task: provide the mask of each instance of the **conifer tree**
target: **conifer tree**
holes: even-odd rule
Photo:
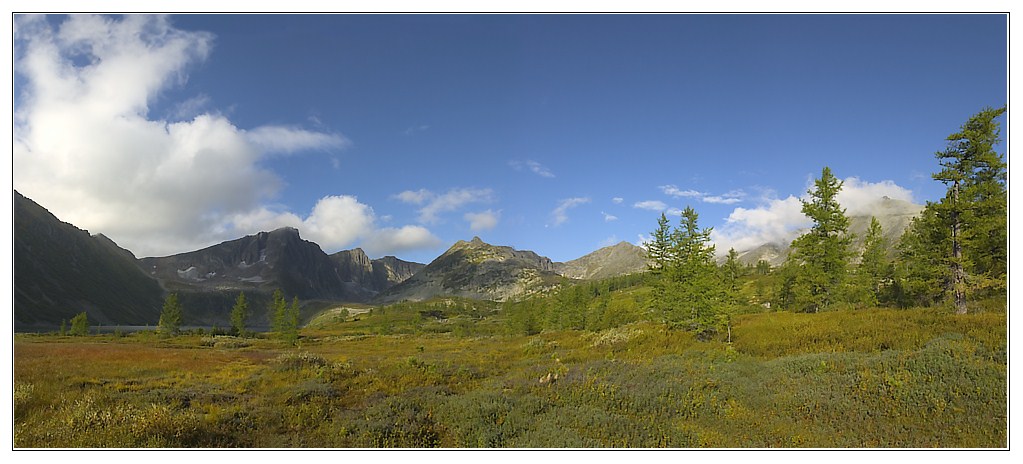
[[[1001,155],[994,151],[993,146],[1000,141],[1000,128],[995,119],[1006,111],[1004,107],[999,109],[986,108],[972,117],[955,133],[948,136],[946,149],[935,154],[942,169],[932,177],[948,187],[947,193],[938,206],[938,210],[951,232],[951,248],[948,260],[951,278],[948,284],[956,314],[967,313],[967,270],[973,259],[977,264],[975,271],[997,281],[1005,275],[1003,271],[1007,266],[1007,197],[1005,185],[1005,163]],[[964,247],[969,255],[964,257]]]
[[[799,311],[816,312],[826,308],[836,300],[847,271],[850,255],[849,246],[853,237],[847,233],[849,222],[844,210],[837,201],[837,196],[844,184],[836,178],[828,167],[824,167],[820,178],[815,180],[814,187],[808,191],[811,199],[802,201],[802,212],[810,218],[814,223],[810,230],[793,241],[790,257],[798,270],[790,275],[796,280],[790,282],[792,302]]]
[[[866,236],[860,262],[856,269],[855,279],[853,292],[855,301],[864,306],[877,306],[881,300],[882,282],[885,277],[888,265],[887,250],[881,225],[876,217],[872,217]]]
[[[967,304],[971,292],[1004,292],[1007,288],[1007,204],[1006,165],[1003,155],[994,151],[994,147],[1000,140],[1000,124],[995,120],[1007,110],[1003,107],[998,109],[986,108],[972,117],[955,133],[948,136],[946,149],[935,154],[942,169],[931,177],[947,186],[946,194],[939,202],[928,202],[920,216],[914,219],[899,243],[900,257],[897,270],[908,304],[930,304],[949,297],[956,313],[968,312]]]
[[[900,306],[928,306],[938,303],[943,299],[944,291],[951,281],[950,267],[947,261],[948,252],[951,248],[951,238],[950,229],[945,226],[938,214],[937,204],[929,202],[920,215],[914,218],[900,239],[897,248],[899,253],[896,270],[897,281],[903,294],[898,302]]]
[[[673,263],[672,248],[675,235],[672,231],[669,221],[663,212],[658,220],[658,226],[651,234],[651,239],[644,244],[647,260],[647,265],[652,277],[652,296],[650,300],[651,309],[656,313],[663,313],[673,305],[672,300],[673,293],[670,288],[672,283],[665,274],[666,270]]]
[[[299,301],[297,297],[294,297],[291,304],[287,309],[284,316],[284,321],[282,329],[282,336],[285,341],[292,345],[297,343],[298,336],[299,314]]]
[[[674,239],[671,249],[673,260],[669,265],[666,273],[675,293],[674,299],[675,306],[668,308],[665,318],[669,325],[676,326],[681,325],[695,332],[699,338],[706,338],[715,333],[721,322],[718,313],[724,303],[724,294],[719,273],[714,260],[714,246],[710,244],[710,234],[712,229],[698,229],[698,215],[692,207],[686,207],[682,213],[680,227],[674,231]]]
[[[230,316],[232,327],[236,334],[241,335],[245,332],[246,324],[249,314],[249,307],[244,292],[240,292],[231,311]]]
[[[272,295],[268,310],[268,318],[270,321],[271,332],[281,337],[286,327],[287,311],[288,310],[286,301],[280,289],[276,289]]]
[[[171,293],[165,299],[158,324],[161,332],[167,335],[175,335],[179,333],[182,320],[182,308],[180,304],[176,293]]]
[[[744,274],[744,269],[742,265],[738,260],[738,253],[734,248],[730,248],[727,255],[725,263],[722,266],[722,273],[726,287],[731,294],[737,294],[738,290],[738,279]]]

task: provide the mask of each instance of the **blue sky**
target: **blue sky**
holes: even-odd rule
[[[536,251],[562,262],[619,241],[637,242],[654,228],[660,212],[694,206],[704,227],[714,227],[719,248],[782,239],[800,224],[797,199],[825,164],[847,182],[849,210],[864,209],[881,194],[922,202],[939,198],[944,188],[930,178],[945,137],[983,107],[1007,104],[1007,27],[1004,15],[292,15],[183,15],[164,18],[18,17],[15,23],[15,121],[14,187],[70,223],[109,236],[141,257],[183,252],[282,225],[294,226],[329,252],[360,246],[375,257],[387,254],[427,263],[456,241],[478,235],[487,242]]]

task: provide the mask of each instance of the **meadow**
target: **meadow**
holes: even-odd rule
[[[815,314],[761,311],[735,316],[730,343],[721,337],[706,341],[646,319],[590,330],[546,330],[531,334],[519,330],[510,313],[494,303],[448,299],[378,308],[363,314],[313,319],[302,330],[296,347],[262,333],[246,338],[195,332],[168,338],[152,332],[74,337],[51,334],[17,334],[14,339],[14,444],[15,448],[134,447],[185,448],[414,448],[447,447],[492,448],[779,448],[1007,448],[1007,323],[1004,300],[990,300],[976,313],[957,316],[942,308],[837,310]],[[612,306],[641,294],[643,287],[613,291]]]

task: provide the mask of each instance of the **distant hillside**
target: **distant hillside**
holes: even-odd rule
[[[853,248],[858,255],[862,250],[866,233],[872,217],[877,217],[882,227],[882,231],[891,252],[912,219],[921,213],[923,206],[900,200],[883,197],[870,207],[871,215],[864,215],[850,216],[849,232],[855,235],[853,242]],[[762,259],[768,262],[773,266],[779,266],[787,259],[791,242],[784,243],[767,243],[755,248],[739,252],[739,260],[744,263],[753,264]]]
[[[647,261],[644,249],[624,241],[615,245],[602,248],[579,258],[562,263],[554,263],[555,272],[568,278],[584,280],[594,280],[641,272],[647,270]]]
[[[242,290],[257,302],[254,314],[256,321],[265,319],[264,302],[270,293],[279,288],[288,298],[295,297],[304,300],[363,302],[370,300],[380,292],[408,278],[424,265],[388,257],[373,261],[360,249],[339,252],[329,256],[315,243],[301,239],[298,229],[281,228],[270,232],[262,232],[195,251],[164,257],[140,259],[139,265],[169,290],[180,292],[183,304],[197,323],[224,323],[234,299]]]
[[[516,250],[510,247],[489,245],[475,236],[470,242],[458,241],[448,250],[406,281],[382,293],[375,301],[381,303],[387,303],[405,300],[420,301],[436,296],[456,296],[501,301],[531,293],[557,284],[561,279],[554,271],[554,264],[549,258],[540,256],[533,252]]]
[[[83,311],[88,312],[91,323],[136,325],[156,324],[162,303],[162,290],[156,281],[148,277],[135,265],[135,256],[103,235],[90,236],[88,232],[61,221],[35,202],[14,191],[13,210],[13,313],[15,329],[36,326],[55,326]]]

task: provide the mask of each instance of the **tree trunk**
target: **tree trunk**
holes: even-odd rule
[[[953,206],[951,214],[952,230],[952,285],[954,305],[956,314],[966,314],[967,310],[965,294],[965,274],[962,263],[962,255],[961,244],[959,239],[960,227],[958,205],[959,201],[959,181],[953,183]]]

